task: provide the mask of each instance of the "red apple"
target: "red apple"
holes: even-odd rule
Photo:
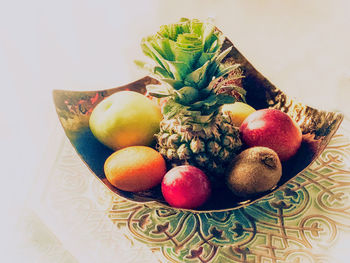
[[[243,142],[250,147],[259,146],[267,147],[275,151],[278,155],[281,161],[286,161],[296,154],[301,144],[302,138],[302,133],[299,126],[297,124],[288,114],[276,109],[261,109],[249,115],[240,126],[240,132]]]
[[[193,166],[189,165],[181,165],[173,168],[167,172],[162,181],[161,188],[163,195],[165,199],[171,206],[179,208],[192,209],[200,206],[206,202],[210,196],[211,192],[211,187],[210,182],[208,178],[203,171]]]

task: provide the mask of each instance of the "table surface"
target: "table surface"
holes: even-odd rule
[[[297,191],[284,193],[242,211],[225,215],[189,216],[182,214],[165,216],[161,219],[178,218],[188,224],[186,229],[176,230],[173,224],[162,221],[154,214],[142,217],[147,211],[125,204],[121,204],[90,176],[75,157],[59,126],[52,100],[52,89],[83,90],[98,90],[119,86],[144,76],[135,67],[133,60],[142,56],[139,44],[142,37],[152,33],[162,24],[175,21],[182,17],[214,18],[215,22],[255,67],[273,83],[292,97],[311,106],[328,110],[340,110],[350,116],[348,101],[350,94],[350,37],[348,33],[350,2],[345,0],[288,0],[284,1],[236,0],[120,1],[73,1],[15,0],[0,2],[0,84],[3,97],[0,104],[2,172],[1,176],[3,188],[0,192],[1,218],[0,258],[5,262],[61,262],[110,262],[111,258],[116,262],[143,262],[146,257],[150,262],[191,257],[219,257],[220,252],[231,258],[233,250],[239,262],[248,252],[261,257],[261,262],[273,262],[286,256],[287,262],[298,262],[298,254],[307,262],[327,261],[334,255],[344,261],[349,255],[346,246],[348,239],[348,184],[342,169],[349,166],[349,159],[334,160],[345,167],[322,167],[323,163],[316,163],[314,168],[321,176],[319,181],[302,174]],[[348,152],[340,146],[344,138],[337,137],[333,147],[322,157],[324,162]],[[118,213],[120,206],[135,213],[135,217],[129,218],[128,213]],[[217,227],[210,229],[201,227],[206,220]],[[273,221],[274,234],[265,233]],[[195,234],[192,228],[196,223],[202,232]],[[266,214],[267,218],[258,216],[268,208],[272,210]],[[218,246],[226,240],[234,246]],[[334,171],[339,175],[330,176],[322,174]],[[300,252],[286,254],[284,248]],[[202,250],[200,243],[212,235],[216,236],[204,242]],[[300,209],[300,214],[292,214],[296,206]],[[175,241],[166,240],[167,234],[173,236]],[[188,233],[192,238],[188,241],[183,234]],[[193,244],[194,251],[189,251],[188,244]],[[323,243],[328,238],[335,240],[327,244]],[[327,216],[320,218],[311,217],[317,214]],[[162,225],[158,233],[150,233]],[[176,250],[173,242],[182,248]],[[141,219],[143,228],[137,227]],[[124,245],[117,245],[124,238]],[[282,228],[281,223],[291,228]],[[280,207],[292,205],[289,209]]]
[[[56,153],[53,161],[42,173],[32,194],[30,202],[34,212],[45,224],[57,240],[65,246],[58,251],[70,262],[111,262],[111,258],[117,258],[119,262],[345,262],[344,256],[349,255],[347,245],[344,241],[350,239],[350,122],[345,120],[329,145],[313,165],[296,177],[283,189],[248,207],[227,212],[194,214],[189,212],[182,212],[161,208],[150,208],[145,205],[128,201],[117,196],[107,189],[88,169],[79,158],[60,128],[55,135],[56,143],[50,147]]]

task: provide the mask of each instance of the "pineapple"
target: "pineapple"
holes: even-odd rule
[[[222,176],[228,163],[240,150],[242,144],[240,139],[238,130],[233,124],[229,116],[225,116],[220,112],[220,108],[223,104],[232,103],[237,99],[244,100],[245,92],[240,85],[240,81],[243,76],[239,66],[235,64],[225,68],[221,62],[231,49],[221,50],[224,37],[212,24],[194,20],[183,19],[176,24],[164,25],[157,34],[143,39],[141,44],[143,52],[154,61],[156,65],[148,68],[164,84],[146,87],[149,95],[159,98],[168,97],[162,109],[164,118],[160,125],[160,131],[157,135],[157,150],[174,166],[184,164],[191,164],[205,171],[212,180],[217,181],[217,177]]]

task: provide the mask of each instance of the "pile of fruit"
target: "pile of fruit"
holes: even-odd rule
[[[183,19],[178,23],[162,26],[157,34],[143,39],[141,44],[143,52],[153,62],[152,66],[144,64],[162,84],[147,87],[148,97],[132,91],[124,91],[116,93],[103,100],[94,108],[89,121],[91,131],[100,142],[115,151],[105,162],[104,169],[106,177],[111,184],[121,190],[135,192],[144,191],[160,185],[165,201],[174,207],[192,209],[204,205],[212,195],[214,189],[229,188],[235,196],[246,197],[269,190],[275,186],[282,175],[282,163],[293,157],[301,146],[302,136],[300,128],[287,114],[275,109],[262,109],[256,110],[245,102],[245,90],[242,84],[243,70],[236,64],[227,66],[221,63],[231,48],[223,49],[224,35],[211,24],[193,20]],[[150,98],[157,98],[161,100],[161,104]]]

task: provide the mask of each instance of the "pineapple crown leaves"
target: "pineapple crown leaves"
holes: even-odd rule
[[[183,119],[192,124],[198,123],[202,124],[209,123],[218,112],[220,107],[225,104],[233,103],[237,100],[244,101],[246,91],[238,85],[237,81],[244,77],[243,76],[237,65],[235,68],[224,75],[214,79],[210,83],[207,87],[200,90],[190,86],[183,87],[178,90],[174,89],[172,86],[164,84],[162,85],[150,85],[146,87],[149,95],[160,98],[165,97],[169,97],[169,98],[162,109],[163,116],[167,119],[173,118],[177,115],[181,115]]]
[[[178,114],[183,116],[183,119],[193,123],[209,123],[212,117],[217,114],[220,107],[225,104],[233,103],[237,100],[241,101],[245,101],[245,97],[246,91],[239,85],[239,81],[243,78],[243,74],[238,64],[236,64],[235,67],[224,75],[214,79],[210,83],[207,87],[200,90],[193,87],[187,86],[180,89],[176,90],[169,85],[161,85],[147,86],[148,94],[159,98],[164,97],[170,97],[162,109],[165,118],[170,119]]]
[[[142,39],[141,46],[143,53],[154,61],[155,65],[151,66],[140,61],[135,61],[137,65],[148,70],[158,78],[173,86],[174,89],[179,89],[185,86],[192,86],[200,89],[206,87],[212,79],[212,78],[221,74],[222,67],[219,67],[221,62],[226,55],[230,52],[231,48],[229,48],[220,53],[221,48],[225,38],[222,33],[215,28],[215,26],[208,22],[202,22],[196,19],[191,20],[184,18],[177,23],[161,26],[159,31],[154,35],[146,37]]]
[[[182,116],[182,120],[184,124],[188,123],[195,124],[209,124],[215,115],[216,116],[218,114],[220,106],[224,104],[233,103],[236,101],[235,97],[225,94],[219,94],[217,95],[213,94],[204,100],[196,102],[188,106],[178,102],[174,99],[169,99],[162,109],[162,113],[166,119],[171,119],[177,116]]]
[[[222,76],[218,77],[211,81],[207,89],[209,90],[213,90],[215,94],[225,94],[230,95],[236,98],[237,100],[245,102],[246,90],[242,88],[241,83],[241,79],[244,78],[243,72],[239,64],[235,64],[231,67],[230,71],[225,72]]]
[[[231,51],[232,47],[226,49],[221,51],[225,37],[215,26],[209,23],[204,23],[197,20],[182,19],[178,23],[161,26],[160,30],[154,35],[144,38],[141,43],[142,51],[155,62],[155,66],[150,65],[143,62],[137,61],[137,65],[146,69],[162,81],[163,85],[151,86],[147,86],[147,90],[149,95],[160,98],[165,97],[169,98],[163,108],[163,114],[165,118],[170,119],[178,114],[182,115],[183,120],[187,120],[193,124],[198,123],[202,124],[209,123],[218,112],[220,107],[224,104],[235,102],[236,97],[229,92],[217,92],[215,88],[219,85],[210,85],[211,82],[221,76],[229,75],[230,77],[242,78],[236,74],[234,76],[231,71],[236,71],[239,66],[238,64],[226,66],[221,63],[226,56]],[[239,88],[229,85],[225,90],[232,91]]]

